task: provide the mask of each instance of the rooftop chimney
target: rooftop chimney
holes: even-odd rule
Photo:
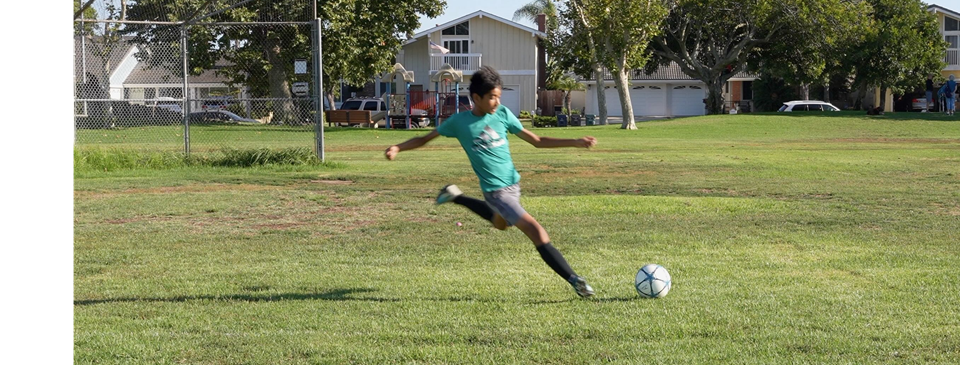
[[[541,13],[537,15],[536,20],[537,25],[540,32],[546,32],[546,25],[545,21],[546,19],[546,15]]]

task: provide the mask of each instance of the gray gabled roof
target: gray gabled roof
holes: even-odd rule
[[[960,13],[958,13],[954,11],[935,4],[930,4],[927,8],[928,11],[934,13],[944,13],[956,19],[960,19]]]
[[[136,45],[133,41],[133,37],[123,37],[117,44],[111,45],[109,57],[101,57],[102,50],[106,49],[102,38],[95,36],[87,36],[83,39],[79,36],[75,36],[75,66],[74,75],[76,83],[83,82],[83,72],[85,68],[89,76],[96,77],[97,82],[102,84],[106,83],[130,52],[136,52]],[[183,81],[178,72],[182,67],[178,59],[172,59],[169,66],[150,66],[143,62],[138,62],[122,84],[127,85],[165,84],[181,85]],[[218,68],[229,65],[226,61],[217,61],[214,69],[204,71],[201,75],[189,77],[190,83],[206,83],[225,84],[229,79],[216,74]],[[109,68],[104,76],[104,61],[109,61]]]
[[[95,36],[74,36],[75,49],[74,53],[75,61],[74,78],[77,83],[82,82],[84,70],[90,75],[96,77],[98,81],[102,83],[107,81],[112,73],[116,70],[133,46],[130,41],[133,37],[123,37],[117,44],[108,44],[101,37]],[[104,70],[105,61],[109,63],[109,69]],[[103,53],[109,50],[109,54]]]
[[[180,86],[184,80],[178,75],[182,72],[175,72],[174,68],[179,71],[182,66],[173,64],[160,66],[150,66],[144,63],[140,63],[124,81],[124,85],[174,84]],[[188,80],[190,84],[208,83],[225,84],[230,80],[228,78],[218,75],[217,70],[221,67],[229,65],[229,63],[221,60],[217,62],[214,69],[205,70],[198,76],[189,76]]]
[[[486,17],[490,18],[540,37],[545,39],[546,33],[540,31],[512,21],[508,20],[487,12],[480,10],[461,17],[436,26],[432,28],[425,30],[415,34],[406,41],[406,44],[413,43],[418,39],[433,32],[450,27],[476,17]]]

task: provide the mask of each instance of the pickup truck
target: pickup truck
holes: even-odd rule
[[[386,104],[381,98],[351,98],[343,102],[339,109],[344,110],[367,110],[371,111],[371,120],[378,123],[378,127],[386,127],[385,118],[387,114],[387,109]],[[429,116],[425,110],[413,108],[411,111],[411,116],[412,120],[419,119],[420,126],[425,126],[430,122],[427,118]]]

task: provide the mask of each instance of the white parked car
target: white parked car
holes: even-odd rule
[[[242,123],[259,124],[260,122],[256,120],[242,117],[236,114],[226,110],[220,110],[216,111],[210,111],[190,113],[189,120],[192,123],[208,124],[211,123]]]
[[[206,111],[210,112],[224,110],[229,106],[232,105],[232,100],[224,98],[217,98],[217,99],[204,100],[201,107],[202,111]]]
[[[840,109],[828,102],[813,100],[799,100],[793,101],[785,102],[778,111],[779,112],[817,111],[826,111],[831,112],[836,111],[840,111]]]
[[[183,114],[183,110],[181,105],[183,101],[169,97],[158,97],[156,103],[156,107],[178,113]]]

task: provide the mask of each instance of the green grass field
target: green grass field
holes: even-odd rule
[[[523,178],[524,206],[546,227],[555,245],[598,292],[594,300],[581,300],[544,262],[519,230],[497,231],[459,205],[432,205],[438,188],[454,182],[471,196],[480,190],[465,155],[453,139],[440,139],[420,150],[401,153],[395,162],[383,159],[383,149],[426,131],[333,129],[326,131],[327,164],[234,168],[171,164],[148,168],[107,168],[84,162],[90,146],[80,145],[75,153],[74,354],[76,363],[235,364],[531,363],[535,364],[638,363],[847,363],[960,364],[960,119],[934,114],[900,114],[883,116],[740,114],[638,123],[639,131],[623,131],[616,126],[534,129],[540,135],[560,137],[596,136],[597,149],[535,149],[511,135],[514,160]],[[670,295],[658,300],[641,299],[632,287],[635,272],[645,263],[660,263],[674,276]],[[310,147],[313,133],[263,130],[243,135],[244,147]],[[98,153],[123,154],[109,147]]]

